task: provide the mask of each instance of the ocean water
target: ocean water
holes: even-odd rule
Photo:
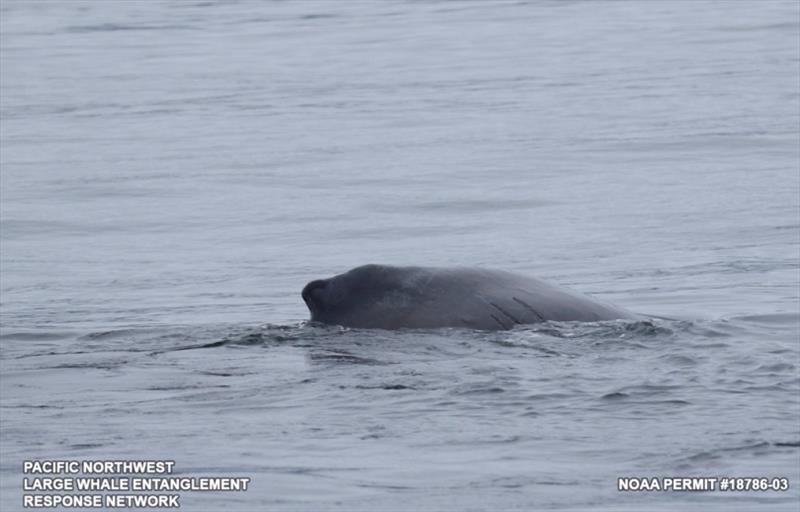
[[[172,459],[179,475],[249,476],[253,482],[245,493],[182,493],[183,510],[366,511],[638,510],[798,510],[800,475],[800,8],[796,1],[438,1],[334,2],[1,0],[0,16],[0,509],[21,509],[23,459]],[[650,321],[536,325],[492,333],[455,330],[388,332],[311,325],[299,292],[306,283],[366,263],[483,266],[543,277],[651,317]],[[791,486],[787,492],[618,492],[618,476],[787,477]]]

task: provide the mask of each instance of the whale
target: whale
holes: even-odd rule
[[[310,312],[312,322],[355,328],[396,330],[401,329],[464,328],[479,330],[508,330],[516,326],[550,321],[571,322],[593,322],[609,320],[637,320],[639,316],[624,309],[539,279],[501,270],[463,267],[398,266],[367,264],[329,278],[313,280],[303,288],[301,295]]]

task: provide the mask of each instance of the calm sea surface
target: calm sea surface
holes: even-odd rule
[[[23,459],[173,459],[179,475],[250,476],[247,493],[181,493],[182,510],[366,511],[643,510],[793,510],[800,498],[800,7],[795,1],[316,1],[274,2],[174,0],[54,1],[1,0],[0,5],[0,407],[0,509],[21,509]],[[542,277],[656,318],[651,322],[539,325],[496,334],[455,330],[395,332],[348,330],[307,325],[302,285],[365,263],[486,266]],[[789,492],[620,493],[616,484],[619,476],[789,477]]]

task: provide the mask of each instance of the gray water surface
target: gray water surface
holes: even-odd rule
[[[0,509],[20,509],[23,459],[173,458],[181,474],[251,476],[247,493],[182,493],[184,510],[500,511],[515,510],[798,510],[800,473],[800,7],[795,1],[389,1],[385,2],[41,1],[0,1],[0,373]],[[311,326],[299,292],[307,282],[367,263],[486,266],[542,277],[654,318],[648,321],[539,325],[492,333],[455,330],[390,332]],[[789,492],[619,493],[617,477],[634,476],[777,476],[791,479]]]

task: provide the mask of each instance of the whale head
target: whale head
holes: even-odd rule
[[[329,324],[336,324],[351,327],[376,327],[391,324],[409,313],[409,307],[413,306],[414,282],[407,279],[407,273],[396,267],[371,264],[358,267],[330,278],[310,281],[303,289],[301,295],[311,314],[311,321]]]

